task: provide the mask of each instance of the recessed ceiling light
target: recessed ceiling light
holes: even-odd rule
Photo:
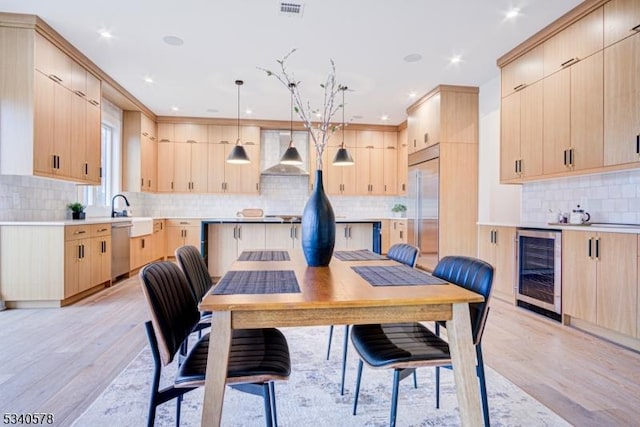
[[[108,30],[104,29],[98,31],[101,37],[105,39],[109,39],[113,37],[113,35]]]
[[[388,115],[382,115],[381,118],[382,121],[387,121],[389,119]]]
[[[462,62],[462,57],[459,55],[455,55],[450,58],[450,63],[453,64],[457,64],[461,62]]]
[[[246,109],[245,112],[245,114],[250,115],[252,114],[252,110],[250,109]]]
[[[408,96],[410,96],[408,97],[412,99],[416,97],[417,97],[417,93],[412,91],[413,92],[410,92]]]
[[[422,55],[415,53],[407,55],[403,58],[405,62],[417,62],[421,60],[422,59]]]
[[[177,106],[173,106],[172,105],[171,110],[175,112],[179,111],[179,108]]]
[[[180,46],[184,44],[184,40],[176,36],[170,36],[172,35],[163,37],[163,41],[167,44],[173,46]]]
[[[145,76],[144,79],[145,82],[150,84],[155,82],[154,81],[150,76]]]
[[[208,108],[206,111],[210,113],[218,113],[219,111],[218,109],[212,108]]]
[[[510,11],[505,12],[505,19],[509,20],[514,19],[520,15],[520,8],[515,7],[509,10]]]

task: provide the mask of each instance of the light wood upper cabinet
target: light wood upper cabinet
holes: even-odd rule
[[[640,161],[640,34],[636,34],[604,49],[604,162],[605,166],[631,163],[636,163]]]
[[[571,117],[570,126],[571,130],[572,166],[575,170],[598,168],[603,166],[603,122],[604,118],[603,111],[604,96],[603,81],[603,53],[600,51],[571,67]]]
[[[595,233],[584,231],[563,232],[563,277],[562,281],[563,285],[562,297],[564,313],[614,331],[632,336],[637,335],[638,263],[638,237],[634,234],[612,233]]]
[[[505,97],[515,92],[523,89],[539,80],[543,78],[543,50],[542,45],[540,45],[518,58],[508,64],[501,69],[501,77],[502,97]]]
[[[158,141],[157,148],[158,169],[157,188],[158,192],[174,192],[174,144],[169,140],[163,138]],[[159,135],[161,135],[160,130],[160,123],[159,126]]]
[[[506,181],[542,175],[543,111],[543,81],[538,81],[520,90],[502,98],[501,113],[501,180]]]
[[[356,179],[358,172],[356,169],[358,152],[356,149],[356,131],[352,130],[344,130],[344,143],[345,147],[354,160],[355,165],[347,166],[335,166],[331,164],[343,140],[342,132],[335,133],[329,140],[324,150],[327,155],[326,160],[323,164],[323,178],[325,186],[325,191],[329,194],[333,194],[352,195],[357,194],[357,188]]]
[[[577,21],[544,42],[543,46],[544,56],[544,76],[548,76],[560,70],[583,60],[589,56],[603,48],[603,8],[601,7]]]
[[[603,56],[601,51],[590,57],[544,79],[544,137],[544,152],[543,174],[553,174],[576,170],[591,169],[603,166]]]
[[[207,169],[208,192],[220,192],[258,194],[260,190],[260,128],[256,126],[240,126],[240,139],[251,163],[238,165],[227,163],[226,159],[235,145],[238,135],[238,130],[236,126],[230,126],[208,125],[208,134],[209,145],[208,154],[208,165],[203,165],[201,170]]]
[[[87,71],[84,67],[70,58],[40,34],[35,34],[34,105],[34,158],[33,171],[37,174],[91,184],[99,184],[101,163],[100,136],[100,80]]]
[[[384,156],[385,152],[384,147],[384,133],[377,131],[359,131],[356,131],[356,147],[355,156],[358,160],[355,165],[356,171],[356,193],[367,195],[379,195],[384,194]]]
[[[65,86],[71,89],[72,81],[72,64],[73,60],[43,36],[37,33],[35,35],[35,68],[52,80]]]
[[[404,128],[398,132],[397,169],[397,189],[398,195],[406,195],[407,191],[408,171],[408,151],[407,128]]]
[[[158,159],[155,122],[140,112],[138,111],[124,111],[123,118],[123,184],[125,191],[142,191],[153,192],[157,191],[157,165]]]
[[[637,167],[640,156],[640,4],[636,0],[610,0],[584,16],[579,17],[587,6],[577,6],[572,18],[554,23],[498,60],[502,68],[503,101],[502,106],[501,181],[515,182],[559,176],[611,171]],[[513,93],[503,96],[515,87],[517,62],[524,61],[542,47],[544,59],[543,86],[543,166],[541,175],[519,172],[517,144],[510,142],[517,140],[517,131],[525,117],[539,117],[523,111],[517,113],[517,101]]]
[[[474,87],[452,86],[441,85],[427,94],[407,109],[408,123],[413,127],[409,131],[409,153],[419,150],[438,143],[458,142],[477,143],[478,137],[478,89]]]
[[[208,181],[208,148],[209,144],[190,140],[195,142],[175,142],[173,156],[174,163],[173,167],[174,173],[173,191],[178,192],[190,192],[203,193],[207,192]]]
[[[398,194],[398,183],[400,179],[404,179],[405,184],[407,179],[401,177],[400,173],[404,173],[404,171],[399,171],[398,166],[398,157],[399,153],[398,146],[398,133],[396,132],[385,131],[383,134],[383,151],[382,156],[383,163],[382,167],[383,171],[383,194],[388,195],[394,195]]]
[[[180,142],[191,142],[204,143],[208,142],[208,126],[206,125],[189,123],[176,123],[174,126],[174,137],[173,141]]]
[[[640,30],[640,3],[636,0],[611,0],[604,5],[604,46],[607,47],[627,37],[637,34]]]

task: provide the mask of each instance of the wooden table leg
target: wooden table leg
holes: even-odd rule
[[[201,425],[220,427],[222,411],[226,379],[230,345],[231,345],[231,312],[213,312],[211,320],[211,342],[208,353],[206,377]]]
[[[451,354],[458,401],[460,410],[461,426],[475,427],[483,425],[483,420],[480,403],[479,386],[476,371],[475,354],[472,337],[468,303],[453,304],[453,311],[452,320],[447,321],[447,333]]]

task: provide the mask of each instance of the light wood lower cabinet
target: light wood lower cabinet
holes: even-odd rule
[[[166,255],[166,227],[165,220],[159,219],[154,220],[152,239],[152,250],[153,254],[152,259],[155,260],[160,260],[165,259]]]
[[[271,224],[265,225],[266,238],[265,249],[285,250],[302,251],[301,242],[301,223],[284,223],[282,224]]]
[[[562,252],[563,313],[613,331],[630,336],[637,336],[638,310],[638,237],[634,234],[612,233],[597,233],[585,231],[564,231],[563,235]]]
[[[132,271],[136,270],[152,261],[154,253],[152,244],[153,238],[153,234],[131,237],[130,240],[130,270]]]
[[[168,219],[165,221],[166,229],[166,255],[168,258],[175,257],[175,251],[179,246],[190,245],[194,246],[200,250],[201,242],[201,219]]]
[[[266,237],[265,224],[246,224],[210,224],[208,227],[208,265],[210,274],[215,277],[221,277],[244,250],[255,250],[266,249]]]
[[[7,307],[35,307],[62,306],[73,302],[98,289],[100,285],[110,284],[111,249],[111,224],[84,224],[64,226],[60,225],[41,226],[21,225],[0,227],[0,291]]]
[[[336,228],[335,243],[334,250],[354,249],[352,250],[366,249],[373,250],[373,229],[371,223],[337,223]]]
[[[91,226],[91,274],[90,287],[99,284],[111,281],[111,258],[112,254],[111,239],[111,224],[98,224]]]
[[[516,260],[515,245],[516,231],[515,227],[497,226],[487,226],[483,225],[479,226],[478,253],[479,258],[487,262],[493,266],[494,270],[494,274],[492,290],[492,295],[498,298],[514,303],[515,301],[514,289],[515,285],[515,270]]]

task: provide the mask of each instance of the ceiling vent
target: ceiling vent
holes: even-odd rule
[[[286,16],[292,16],[301,17],[303,12],[304,6],[302,3],[284,2],[280,2],[280,14]]]

